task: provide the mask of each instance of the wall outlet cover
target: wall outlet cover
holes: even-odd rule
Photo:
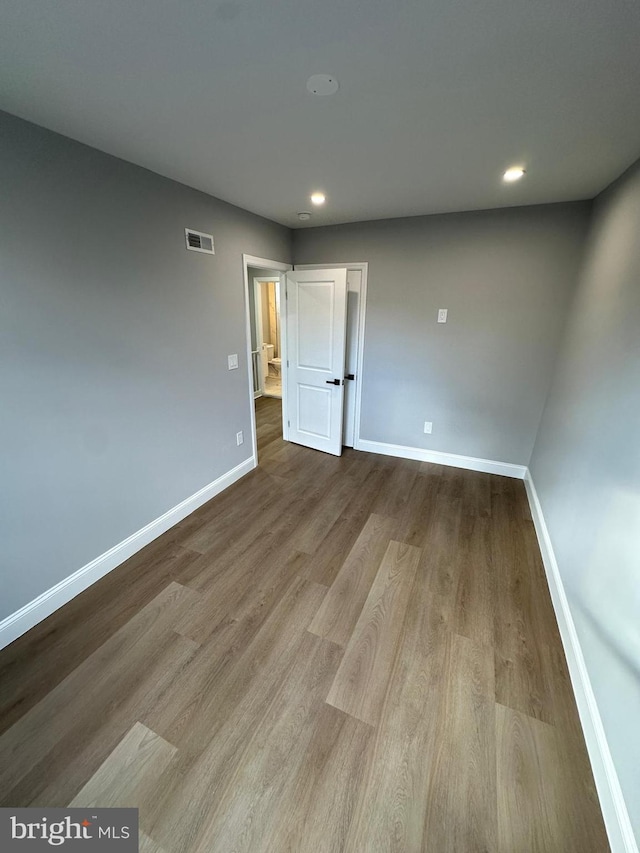
[[[238,368],[238,354],[229,354],[228,357],[228,369],[230,370]]]
[[[433,426],[432,422],[426,421],[424,423],[424,433],[429,434],[431,434]]]
[[[440,323],[447,323],[448,313],[448,309],[439,309],[438,312],[438,318],[437,322]]]
[[[238,446],[242,445],[244,441],[243,432],[244,431],[238,431],[236,435],[236,439],[237,443]]]

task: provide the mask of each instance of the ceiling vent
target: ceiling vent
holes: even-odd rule
[[[186,248],[191,251],[193,251],[210,254],[214,254],[214,244],[212,235],[186,228],[185,230]]]

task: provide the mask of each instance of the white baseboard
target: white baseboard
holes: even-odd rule
[[[396,457],[410,459],[505,476],[518,479],[523,479],[527,470],[526,466],[430,450],[416,447],[399,445],[363,439],[358,439],[354,449]]]
[[[527,468],[525,479],[525,484],[552,600],[567,661],[569,672],[601,807],[612,853],[639,853],[617,774],[613,762],[595,697],[546,523],[531,474]]]
[[[177,505],[101,555],[82,567],[0,622],[0,649],[5,647],[126,560],[202,505],[255,468],[257,463],[255,457],[251,457]]]

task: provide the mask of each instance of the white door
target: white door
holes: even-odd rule
[[[346,269],[321,269],[290,272],[286,274],[286,324],[287,354],[285,408],[283,414],[288,426],[288,439],[293,442],[340,456],[342,449],[346,323]]]

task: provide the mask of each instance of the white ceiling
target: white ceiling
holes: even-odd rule
[[[631,0],[212,0],[3,0],[0,15],[0,108],[293,227],[429,213],[592,198],[640,155],[640,2]],[[306,79],[315,72],[336,75],[341,87],[336,95],[323,98],[306,93]],[[306,223],[299,223],[296,212],[310,209],[309,192],[323,189],[328,203]],[[529,173],[520,184],[502,185],[501,172],[513,163],[525,163]]]

